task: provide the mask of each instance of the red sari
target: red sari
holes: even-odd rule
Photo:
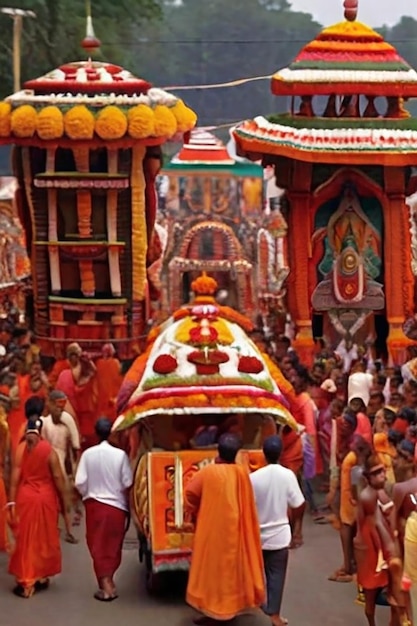
[[[18,583],[27,588],[33,586],[36,581],[58,574],[61,570],[61,551],[58,525],[59,515],[59,501],[55,485],[49,464],[49,459],[52,449],[49,443],[43,439],[33,449],[29,450],[25,443],[20,444],[16,457],[16,462],[20,467],[21,472],[16,497],[16,510],[17,524],[15,530],[16,545],[9,563],[9,573],[15,576]]]

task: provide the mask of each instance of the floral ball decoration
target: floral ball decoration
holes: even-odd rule
[[[11,117],[11,130],[16,137],[23,138],[30,138],[35,134],[37,126],[37,114],[34,107],[30,105],[23,105],[13,110]]]
[[[96,132],[99,137],[104,140],[113,140],[122,138],[126,134],[128,126],[128,121],[124,113],[116,106],[110,105],[101,110],[98,115],[96,120],[95,129]]]
[[[143,104],[139,104],[128,111],[128,134],[135,139],[140,139],[152,136],[155,134],[155,119],[153,109]]]
[[[168,374],[174,372],[178,365],[176,358],[171,355],[167,354],[163,354],[158,356],[153,365],[153,369],[156,373],[161,374]]]
[[[0,102],[0,137],[6,137],[10,136],[11,132],[11,105],[6,102]]]
[[[183,100],[179,100],[171,109],[177,121],[177,132],[186,132],[192,129],[196,124],[197,120],[197,116],[195,112],[184,104]]]
[[[191,288],[194,293],[198,295],[208,295],[213,296],[216,292],[218,288],[218,284],[216,280],[205,273],[207,272],[203,272],[201,276],[200,276],[191,283]]]
[[[73,140],[88,140],[93,138],[94,132],[95,118],[85,105],[77,105],[65,112],[64,119],[64,126],[66,135]]]
[[[258,374],[264,370],[264,367],[262,363],[257,357],[251,356],[240,356],[238,366],[238,371],[242,373],[254,374]]]
[[[172,137],[177,131],[177,121],[171,109],[164,105],[157,105],[154,109],[154,120],[155,128],[154,126],[155,136],[160,137]]]
[[[62,112],[55,106],[47,106],[38,113],[37,120],[37,133],[40,138],[44,140],[52,140],[60,138],[64,133],[64,118]]]

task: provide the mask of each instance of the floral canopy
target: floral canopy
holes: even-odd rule
[[[136,360],[126,376],[118,398],[119,417],[115,426],[120,430],[128,427],[144,417],[167,415],[194,415],[207,413],[266,414],[273,416],[277,422],[295,427],[295,422],[286,407],[286,403],[274,376],[274,366],[265,354],[261,353],[246,333],[252,329],[252,322],[229,307],[218,305],[213,296],[218,286],[213,278],[203,275],[193,282],[192,288],[196,296],[193,302],[180,308],[161,326],[151,331],[148,350]]]

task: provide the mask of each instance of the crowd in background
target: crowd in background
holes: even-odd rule
[[[365,611],[370,625],[374,624],[373,612],[389,579],[394,585],[386,602],[401,608],[405,605],[404,579],[417,583],[417,569],[409,555],[417,549],[417,481],[414,477],[417,455],[417,355],[411,346],[405,364],[389,367],[373,360],[370,350],[357,349],[351,360],[320,343],[313,365],[309,367],[303,364],[286,335],[267,341],[258,330],[251,337],[265,357],[299,427],[298,433],[286,426],[277,429],[284,445],[279,462],[296,474],[307,502],[309,513],[317,524],[331,524],[341,535],[341,562],[329,576],[329,580],[344,583],[358,580],[359,599],[365,603]],[[96,443],[95,423],[99,417],[107,417],[112,423],[116,417],[116,400],[122,379],[120,363],[111,344],[104,345],[100,354],[87,356],[76,342],[68,346],[66,358],[49,364],[43,359],[32,332],[8,318],[0,326],[0,476],[5,477],[29,423],[41,419],[43,423],[43,436],[52,444],[66,482],[71,481],[81,452]],[[77,498],[64,506],[71,512],[66,520],[66,539],[72,543],[71,524],[78,523],[81,511]],[[4,479],[0,483],[0,508],[3,526],[0,537],[0,549],[4,549],[7,543],[4,508],[8,506]],[[379,545],[371,544],[367,532],[370,515],[380,530]],[[303,544],[302,524],[293,532],[291,547],[296,548]],[[277,432],[266,419],[263,439]],[[376,508],[367,504],[375,495]],[[384,514],[385,527],[377,516]],[[367,554],[364,567],[361,550]],[[377,486],[383,472],[382,486]],[[369,575],[374,584],[370,589]]]

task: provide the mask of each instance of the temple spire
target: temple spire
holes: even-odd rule
[[[92,17],[91,4],[91,0],[86,0],[86,37],[82,40],[81,45],[86,52],[90,55],[97,51],[100,48],[101,44],[100,40],[95,36],[93,25]]]
[[[344,5],[344,16],[347,21],[355,21],[357,17],[358,5],[358,0],[344,0],[343,7]]]

